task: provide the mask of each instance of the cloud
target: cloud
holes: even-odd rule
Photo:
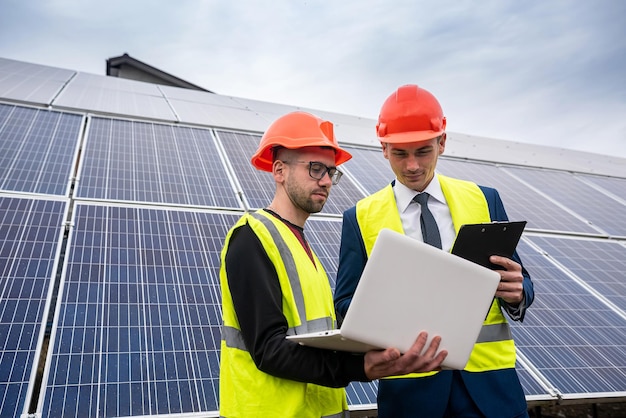
[[[450,0],[434,1],[399,0],[392,3],[380,0],[331,2],[319,0],[280,0],[270,3],[248,1],[226,2],[219,0],[166,2],[132,1],[87,2],[76,0],[54,0],[46,2],[6,1],[0,19],[0,56],[104,75],[106,59],[126,52],[140,60],[217,93],[376,118],[383,100],[402,83],[417,83],[437,95],[449,120],[450,131],[626,156],[626,35],[626,1],[600,0],[594,2],[487,0],[480,3]]]

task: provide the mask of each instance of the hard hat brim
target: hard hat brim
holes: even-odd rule
[[[379,138],[381,143],[390,143],[401,144],[427,141],[438,137],[446,131],[442,130],[435,131],[429,130],[431,131],[419,131],[407,132],[391,133]]]
[[[252,165],[259,170],[263,171],[272,172],[273,161],[272,148],[280,144],[272,144],[267,146],[260,152],[255,154],[251,159]],[[335,150],[335,165],[338,166],[346,162],[352,158],[351,154],[345,150],[337,146],[331,145],[325,142],[321,142],[318,144],[307,145],[307,147],[312,146],[329,147]],[[279,145],[285,148],[292,149],[298,149],[303,147],[288,147],[283,145]]]

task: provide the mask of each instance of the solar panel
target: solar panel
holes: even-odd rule
[[[253,167],[250,161],[257,149],[262,136],[256,135],[222,131],[217,131],[218,138],[226,151],[227,157],[231,164],[234,174],[237,178],[243,192],[243,196],[249,208],[254,209],[266,207],[272,200],[275,189],[275,184],[271,173],[260,171]],[[330,214],[340,214],[353,205],[364,196],[349,178],[342,178],[339,184],[332,187],[329,197],[321,213]]]
[[[527,401],[532,400],[549,400],[554,399],[554,392],[551,387],[543,384],[533,376],[532,372],[518,361],[516,364],[516,371],[526,397]]]
[[[221,312],[221,295],[219,285],[219,253],[228,228],[240,215],[151,208],[77,204],[74,211],[74,218],[54,323],[39,410],[42,417],[73,417],[98,416],[116,417],[217,411]]]
[[[576,213],[584,219],[600,233],[621,236],[626,236],[626,216],[623,216],[626,206],[582,182],[577,180],[575,176],[569,173],[546,170],[511,167],[505,169],[512,173],[535,188]]]
[[[514,220],[528,220],[528,228],[557,231],[565,231],[591,233],[597,233],[596,229],[561,208],[547,198],[516,179],[503,170],[492,164],[482,163],[440,158],[438,168],[442,174],[475,182],[480,185],[496,188],[504,203],[509,219]]]
[[[33,103],[50,104],[55,95],[56,95],[73,75],[75,71],[22,62],[8,59],[0,58],[0,97],[21,101],[27,101]]]
[[[241,105],[231,97],[216,95],[208,95],[204,92],[188,90],[179,88],[160,86],[168,98],[169,103],[175,111],[181,122],[211,126],[218,126],[222,128],[249,131],[264,131],[269,125],[268,118]],[[184,99],[175,98],[180,97]]]
[[[56,274],[67,202],[58,200],[38,200],[14,197],[0,196],[0,300],[0,417],[20,417],[22,412],[26,413],[29,405],[32,388],[28,383],[33,380],[39,359],[48,306],[51,302],[52,283]]]
[[[17,417],[31,414],[43,417],[88,416],[218,416],[220,314],[219,257],[225,233],[245,209],[265,207],[273,198],[274,184],[271,175],[254,169],[249,162],[269,121],[294,107],[41,66],[0,58],[0,97],[7,99],[0,106],[0,416]],[[439,163],[441,173],[498,188],[511,219],[525,219],[530,223],[519,250],[535,282],[536,299],[523,324],[511,322],[519,353],[516,367],[528,400],[557,401],[626,398],[626,216],[626,178],[511,166],[441,156]],[[312,110],[335,123],[338,139],[354,144],[346,147],[355,157],[339,168],[347,174],[334,189],[322,213],[311,217],[304,232],[335,285],[341,226],[340,214],[367,193],[375,193],[395,177],[371,133],[376,121]],[[346,388],[352,411],[375,411],[377,383],[353,383]],[[67,213],[74,214],[69,239],[63,237]],[[43,103],[50,108],[16,106],[16,102]],[[56,107],[78,109],[75,113],[51,110]],[[592,159],[591,168],[596,172],[598,160]],[[45,359],[44,373],[36,368]],[[77,163],[79,176],[72,182]]]
[[[68,196],[72,171],[78,147],[78,139],[83,119],[81,115],[31,108],[0,104],[0,190],[64,196]]]
[[[523,324],[511,321],[512,330],[518,349],[553,387],[565,397],[578,397],[591,394],[595,396],[614,396],[616,392],[624,392],[626,379],[626,322],[623,314],[619,314],[565,273],[541,253],[534,250],[523,240],[518,248],[524,264],[533,279],[535,291],[535,301],[528,311]]]
[[[99,118],[91,118],[80,174],[76,196],[82,198],[210,207],[242,208],[226,173],[225,167],[209,130],[162,124]]]
[[[353,158],[345,163],[342,169],[348,173],[368,193],[372,194],[386,186],[396,177],[391,169],[388,161],[384,157],[381,149],[370,149],[347,147],[345,149],[352,154]]]
[[[621,199],[622,203],[626,197],[626,179],[619,178],[615,177],[593,176],[585,175],[581,174],[577,174],[575,178],[592,184],[599,188],[603,191],[607,192],[612,195],[616,199]]]
[[[54,101],[54,105],[69,108],[94,111],[104,113],[147,118],[173,122],[177,120],[176,115],[159,89],[155,84],[130,80],[116,77],[103,77],[98,75],[79,72],[70,82],[66,84],[61,92]]]
[[[539,246],[558,262],[587,284],[594,290],[607,299],[623,312],[626,319],[626,248],[618,242],[612,241],[588,239],[579,239],[571,237],[532,236],[527,239]]]
[[[219,140],[226,152],[228,160],[232,168],[237,181],[243,194],[243,198],[248,208],[256,209],[266,207],[272,200],[275,187],[273,179],[270,173],[257,170],[250,164],[250,159],[255,152],[261,137],[260,135],[247,134],[223,131],[217,131],[217,136]]]

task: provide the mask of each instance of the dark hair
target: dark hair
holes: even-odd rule
[[[274,162],[277,158],[278,155],[281,150],[285,149],[285,147],[280,145],[276,145],[278,146],[273,146],[271,149],[272,158],[272,162]]]
[[[276,145],[271,148],[272,160],[272,162],[276,161],[277,157],[278,159],[278,155],[282,150],[289,149],[287,148],[281,145]],[[320,146],[321,149],[332,150],[336,155],[336,150],[334,147],[330,146]],[[293,150],[297,151],[297,149],[293,149],[289,148],[290,149]]]

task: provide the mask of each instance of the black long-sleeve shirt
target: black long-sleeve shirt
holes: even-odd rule
[[[332,387],[345,387],[352,381],[368,381],[364,369],[364,355],[354,354],[314,348],[302,346],[285,338],[288,328],[288,323],[282,311],[282,293],[275,267],[265,251],[259,239],[250,226],[246,224],[233,231],[225,259],[225,266],[234,306],[244,342],[258,368],[263,372],[282,378]]]

